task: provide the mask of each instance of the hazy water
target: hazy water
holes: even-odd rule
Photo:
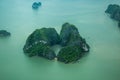
[[[113,3],[120,3],[120,0],[66,0],[41,0],[42,2],[42,7],[40,7],[38,11],[34,10],[33,11],[31,7],[32,3],[36,0],[0,0],[0,29],[5,29],[11,32],[11,37],[7,38],[0,38],[0,80],[120,80],[120,30],[117,26],[117,22],[114,21],[109,18],[104,12],[107,7],[108,4]],[[81,35],[85,38],[91,47],[90,53],[88,55],[81,59],[79,63],[71,64],[65,64],[60,62],[54,61],[50,61],[42,58],[36,57],[30,58],[24,55],[22,49],[28,35],[32,33],[35,29],[43,27],[54,27],[59,32],[61,28],[61,26],[64,22],[68,22],[73,24],[77,26]]]

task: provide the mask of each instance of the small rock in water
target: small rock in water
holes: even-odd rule
[[[5,30],[0,30],[0,37],[6,37],[12,35],[10,33]]]
[[[112,19],[113,19],[119,22],[118,25],[119,28],[120,26],[120,6],[116,4],[112,4],[108,5],[108,7],[105,12],[106,13],[108,13]]]
[[[34,2],[32,6],[33,9],[37,9],[41,6],[41,2]]]

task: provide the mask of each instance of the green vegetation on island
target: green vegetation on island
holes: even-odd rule
[[[50,59],[54,59],[55,58],[55,54],[54,51],[49,47],[51,46],[59,43],[60,42],[60,38],[58,34],[54,28],[43,28],[41,29],[37,29],[30,35],[26,41],[26,43],[23,49],[25,53],[29,56],[35,56],[36,55],[44,57]]]
[[[61,43],[62,46],[72,46],[70,45],[74,46],[78,46],[77,45],[81,47],[82,51],[87,52],[89,51],[89,47],[88,44],[87,44],[85,39],[81,37],[78,30],[75,26],[76,25],[68,24],[70,23],[66,23],[62,25],[62,28],[60,33]]]
[[[60,51],[58,55],[57,54],[58,61],[65,62],[65,63],[74,62],[81,58],[85,53],[86,52],[90,51],[89,50],[89,46],[86,42],[85,39],[82,38],[79,33],[77,28],[73,25],[68,23],[66,23],[62,25],[62,28],[60,33],[61,43],[61,44],[63,47]]]
[[[80,46],[67,46],[62,48],[57,56],[59,62],[60,61],[66,63],[74,62],[80,59],[84,54],[81,49]]]
[[[89,51],[89,46],[86,42],[84,38],[81,37],[79,33],[77,28],[73,25],[68,23],[66,23],[62,25],[62,30],[61,28],[60,36],[54,28],[45,28],[37,29],[27,38],[26,43],[24,46],[23,50],[25,54],[31,57],[34,56],[40,56],[48,59],[51,60],[55,58],[57,58],[57,60],[62,62],[67,63],[74,62],[81,58],[85,53]],[[61,45],[63,47],[59,52],[57,56],[55,53],[51,47],[52,46],[57,45],[55,44]]]

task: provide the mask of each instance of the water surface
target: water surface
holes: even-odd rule
[[[0,80],[120,80],[120,30],[117,26],[117,22],[113,20],[110,19],[109,16],[104,13],[105,9],[106,9],[108,4],[120,3],[120,1],[118,0],[99,0],[101,1],[95,0],[41,0],[42,4],[42,6],[38,9],[40,10],[33,10],[31,6],[34,1],[35,0],[0,0],[0,29],[4,29],[12,33],[11,37],[7,38],[0,38]],[[88,55],[82,58],[78,63],[72,64],[66,64],[56,61],[50,61],[43,58],[38,57],[34,57],[30,58],[24,55],[23,51],[22,49],[28,36],[32,33],[35,29],[45,27],[53,27],[59,32],[61,28],[61,25],[66,22],[68,22],[77,26],[81,35],[85,38],[89,45],[90,45],[91,49]]]

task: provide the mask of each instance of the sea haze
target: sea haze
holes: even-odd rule
[[[118,27],[117,22],[113,20],[104,12],[109,4],[119,4],[120,6],[120,0],[39,0],[42,2],[42,6],[37,10],[33,10],[32,7],[32,3],[35,1],[40,1],[38,0],[0,0],[0,30],[3,29],[8,31],[11,32],[11,36],[6,38],[0,38],[0,80],[120,80],[120,30]],[[61,29],[62,24],[66,22],[68,22],[75,25],[79,30],[81,36],[85,38],[87,42],[90,46],[90,51],[87,56],[86,56],[79,60],[79,62],[75,63],[65,64],[54,60],[52,61],[47,60],[43,58],[38,57],[34,57],[30,58],[24,55],[23,51],[23,47],[28,36],[36,29],[44,27],[54,27],[58,32],[59,33]]]

